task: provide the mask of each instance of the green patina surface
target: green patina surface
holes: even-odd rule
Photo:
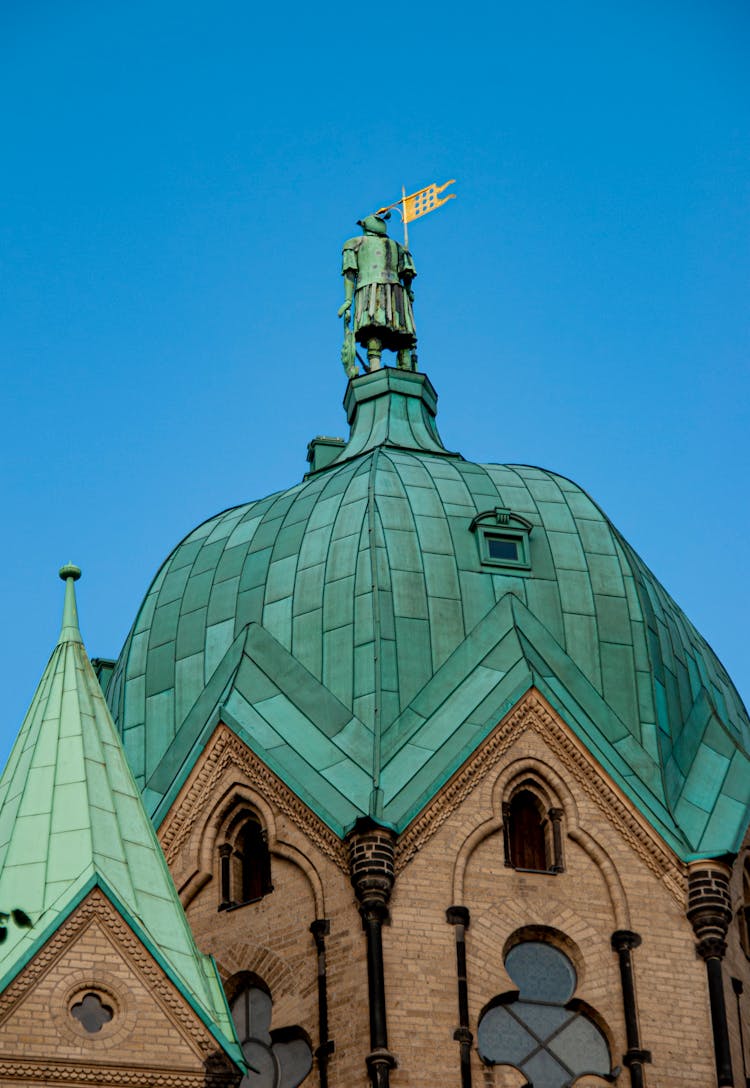
[[[674,850],[683,858],[735,851],[748,820],[750,721],[719,660],[659,583],[584,491],[562,476],[533,467],[473,464],[444,449],[435,425],[436,397],[426,375],[386,369],[352,381],[345,402],[351,428],[350,440],[333,462],[289,490],[224,512],[197,528],[172,552],[148,592],[108,687],[108,699],[149,811],[158,825],[214,727],[221,718],[334,829],[342,834],[364,812],[403,829],[531,685],[544,695]],[[531,522],[529,572],[484,566],[471,524],[478,513],[504,507]]]
[[[62,633],[43,675],[0,782],[0,903],[22,908],[33,920],[30,930],[10,926],[7,940],[0,947],[0,991],[2,991],[94,886],[99,886],[211,1031],[219,1046],[241,1067],[245,1066],[214,963],[197,949],[150,820],[145,811],[110,714],[79,634],[74,588],[77,569],[68,567]]]

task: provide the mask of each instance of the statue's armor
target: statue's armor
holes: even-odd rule
[[[401,254],[408,253],[392,238],[363,235],[350,239],[345,243],[343,251],[343,271],[351,270],[355,272],[357,277],[357,288],[380,283],[399,284],[402,267]]]
[[[378,338],[384,347],[394,351],[411,348],[416,344],[416,334],[411,303],[404,281],[408,285],[416,274],[411,254],[392,238],[367,234],[353,238],[344,243],[342,273],[352,273],[356,276],[353,329],[357,342],[366,345],[371,338]]]

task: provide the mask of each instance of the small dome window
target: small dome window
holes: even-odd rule
[[[470,530],[475,534],[479,549],[480,561],[484,566],[513,568],[519,570],[530,570],[530,560],[529,537],[532,527],[532,522],[506,508],[498,508],[477,514],[471,523]]]

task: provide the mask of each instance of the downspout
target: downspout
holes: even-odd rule
[[[638,934],[628,930],[619,930],[612,934],[611,942],[613,950],[618,953],[623,998],[626,1032],[627,1050],[622,1061],[629,1069],[632,1088],[645,1088],[643,1064],[651,1062],[651,1053],[642,1048],[638,1021],[634,972],[631,951],[640,946],[642,940]]]
[[[690,863],[688,867],[688,903],[687,916],[691,923],[697,940],[696,950],[706,966],[718,1088],[730,1088],[734,1085],[724,989],[722,962],[726,949],[725,937],[732,915],[729,888],[731,869],[721,861],[709,859]]]
[[[455,927],[459,1025],[454,1034],[454,1038],[459,1044],[461,1088],[471,1088],[472,1080],[470,1059],[473,1037],[469,1024],[468,995],[465,932],[470,923],[469,908],[461,906],[452,906],[446,910],[446,921]]]
[[[318,1062],[319,1082],[321,1088],[328,1088],[328,1064],[330,1057],[334,1050],[334,1043],[329,1037],[327,983],[325,938],[330,932],[330,923],[328,919],[316,919],[309,927],[315,942],[317,957],[317,975],[319,1022],[319,1044],[315,1051],[315,1056]]]
[[[370,1036],[370,1049],[365,1061],[373,1088],[390,1088],[390,1070],[396,1066],[395,1058],[388,1049],[386,1002],[382,939],[382,926],[390,921],[388,905],[394,880],[394,853],[395,835],[389,829],[379,826],[366,817],[357,823],[348,840],[351,881],[356,893],[367,944],[368,997]]]
[[[746,1088],[750,1088],[750,1079],[748,1075],[743,1024],[742,1004],[741,999],[744,989],[742,981],[732,976],[731,981],[736,1000],[737,1017],[743,1074]]]

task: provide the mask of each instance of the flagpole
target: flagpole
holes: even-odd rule
[[[404,237],[404,247],[407,251],[409,246],[408,239],[408,228],[406,214],[406,197],[405,186],[402,186],[402,209],[403,215]]]

